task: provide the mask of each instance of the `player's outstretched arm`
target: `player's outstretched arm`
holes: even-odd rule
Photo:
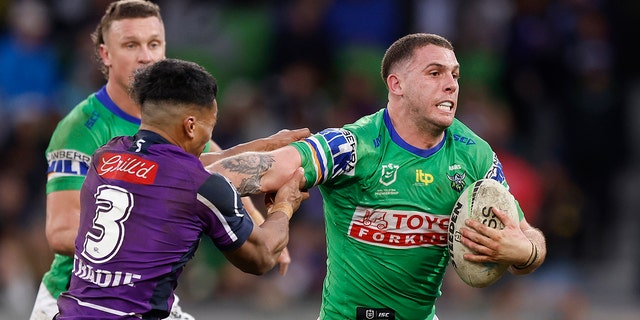
[[[283,129],[270,136],[243,143],[224,150],[223,150],[213,142],[211,152],[202,154],[200,157],[201,162],[206,166],[224,158],[246,152],[260,152],[271,151],[287,145],[292,142],[300,140],[310,136],[310,130],[307,128],[294,129],[296,130]]]
[[[74,252],[75,240],[79,226],[80,208],[80,190],[53,191],[47,195],[46,202],[46,235],[49,246],[55,253],[69,256],[73,256]]]
[[[470,261],[482,263],[487,262],[505,263],[510,265],[509,271],[514,274],[527,274],[532,272],[541,265],[546,257],[546,244],[544,236],[540,230],[533,227],[524,219],[518,224],[503,211],[493,207],[493,213],[504,223],[504,229],[499,230],[488,227],[481,223],[470,219],[465,220],[466,227],[461,229],[462,236],[461,240],[464,245],[473,250],[476,254],[466,253],[463,258]]]
[[[242,200],[245,209],[249,214],[255,225],[261,225],[265,220],[263,214],[256,207],[250,197],[243,197]],[[288,144],[290,139],[299,139],[298,136],[306,134],[309,131],[305,129],[293,130],[295,131],[287,130],[282,130],[274,135],[272,136],[275,140],[280,141],[285,145]],[[280,267],[278,272],[282,275],[286,275],[289,266],[292,261],[287,248],[285,247],[282,251],[277,261]],[[210,150],[213,152],[219,152],[223,150],[220,147],[213,139],[210,143]],[[209,161],[214,158],[212,156]]]
[[[269,205],[269,210],[265,222],[259,226],[255,226],[250,236],[241,247],[233,251],[224,253],[228,260],[242,271],[258,275],[266,273],[274,267],[282,251],[286,246],[288,242],[289,226],[289,220],[293,214],[299,207],[301,202],[308,198],[309,194],[305,192],[300,192],[299,185],[304,178],[303,170],[301,169],[295,171],[291,179],[286,182],[278,191],[275,196],[273,201],[273,205]]]
[[[291,178],[293,174],[301,165],[301,157],[298,151],[292,146],[286,146],[270,152],[247,152],[223,159],[214,163],[206,168],[211,172],[216,172],[221,174],[229,179],[243,196],[260,193],[272,192],[277,190],[287,181]],[[303,178],[299,187],[303,189],[305,181]]]

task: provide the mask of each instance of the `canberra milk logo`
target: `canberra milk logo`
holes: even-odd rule
[[[381,177],[379,181],[382,185],[388,186],[395,182],[397,177],[397,172],[399,168],[399,166],[391,163],[382,166]]]
[[[62,149],[50,152],[47,154],[48,166],[48,179],[51,179],[64,176],[86,176],[91,160],[91,156],[76,150],[68,149]]]

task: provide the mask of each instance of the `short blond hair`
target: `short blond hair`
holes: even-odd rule
[[[101,72],[107,80],[108,78],[108,69],[104,64],[101,56],[100,55],[100,46],[105,43],[104,38],[105,32],[110,28],[113,21],[128,19],[138,18],[157,17],[162,23],[162,18],[160,12],[160,7],[156,4],[152,2],[143,0],[121,0],[110,3],[95,30],[91,35],[91,38],[94,45],[94,54],[98,63]]]

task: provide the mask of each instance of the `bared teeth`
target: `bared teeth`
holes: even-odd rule
[[[437,107],[442,110],[451,110],[452,108],[452,103],[450,102],[445,102],[438,104]]]

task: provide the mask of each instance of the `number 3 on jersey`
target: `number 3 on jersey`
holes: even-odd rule
[[[94,263],[103,263],[110,260],[119,250],[123,241],[125,232],[124,223],[128,218],[133,207],[134,203],[132,194],[123,188],[111,185],[101,185],[98,189],[95,195],[96,203],[96,210],[91,229],[86,232],[83,248],[82,256]]]

